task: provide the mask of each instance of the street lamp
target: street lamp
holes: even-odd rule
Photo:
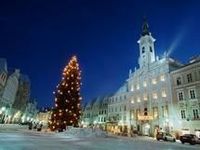
[[[3,113],[6,109],[6,107],[2,107],[1,110]]]

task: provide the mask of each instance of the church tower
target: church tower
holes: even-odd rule
[[[155,62],[156,58],[155,60],[155,54],[154,45],[155,39],[152,37],[150,32],[149,31],[149,27],[147,22],[145,18],[143,25],[142,26],[142,31],[141,36],[137,43],[139,44],[140,55],[139,58],[138,62],[141,69],[142,68],[148,66],[150,63]]]

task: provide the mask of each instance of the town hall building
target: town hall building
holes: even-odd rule
[[[183,121],[182,119],[184,116],[187,120],[185,112],[189,113],[195,117],[195,128],[190,127],[191,132],[199,131],[200,127],[200,122],[199,118],[200,108],[200,95],[199,91],[200,83],[200,63],[196,63],[196,60],[193,60],[193,66],[195,63],[195,67],[197,73],[193,73],[195,78],[193,78],[194,83],[190,83],[193,88],[191,88],[196,90],[192,93],[189,91],[191,101],[187,101],[185,102],[177,100],[177,95],[180,96],[177,92],[185,90],[189,85],[185,85],[186,83],[182,81],[182,85],[181,88],[174,84],[178,73],[185,72],[190,64],[184,65],[166,55],[161,58],[156,56],[156,52],[154,44],[156,40],[152,35],[149,29],[147,21],[143,21],[142,30],[139,40],[137,42],[139,46],[139,56],[138,60],[139,68],[135,68],[135,70],[129,72],[129,77],[119,89],[116,93],[109,97],[107,108],[108,110],[106,122],[106,130],[115,133],[120,133],[129,134],[134,131],[138,133],[143,135],[154,136],[157,131],[174,132],[181,133],[183,126],[177,126],[177,120]],[[190,102],[197,104],[192,110],[187,110],[191,108]],[[193,93],[193,100],[191,97]],[[181,79],[183,75],[180,75]],[[95,124],[99,124],[96,121]],[[190,121],[185,121],[188,123]]]

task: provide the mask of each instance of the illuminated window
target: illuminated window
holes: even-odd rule
[[[134,104],[134,98],[132,98],[131,101],[132,104]]]
[[[131,89],[129,90],[134,91],[134,87],[135,86],[131,85]]]
[[[153,99],[157,99],[158,98],[157,93],[153,93]]]
[[[160,79],[161,81],[165,81],[165,76],[163,75],[161,75]]]
[[[162,97],[167,97],[166,92],[164,89],[162,92]]]
[[[144,94],[143,98],[146,102],[147,98],[147,94]]]
[[[153,79],[152,80],[152,84],[156,84],[157,82],[155,78]]]
[[[137,83],[136,88],[138,91],[140,87],[139,88],[139,84],[138,85]]]
[[[140,102],[140,97],[137,97],[137,102]]]
[[[164,117],[168,117],[168,106],[165,106],[164,109]]]
[[[155,107],[153,109],[153,116],[154,118],[158,118],[158,109],[159,108]]]
[[[143,84],[144,87],[148,86],[147,85],[146,81],[144,81]]]

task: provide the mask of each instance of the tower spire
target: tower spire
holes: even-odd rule
[[[142,35],[141,33],[142,36],[149,35],[150,35],[149,29],[149,25],[148,25],[146,17],[144,17],[144,19],[142,27]]]

